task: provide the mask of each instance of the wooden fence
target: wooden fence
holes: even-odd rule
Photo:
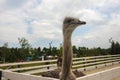
[[[6,79],[17,80],[21,80],[25,78],[25,80],[37,80],[35,79],[40,80],[54,80],[51,78],[47,78],[39,76],[31,75],[29,74],[35,74],[44,72],[52,70],[57,68],[56,64],[56,60],[46,60],[44,61],[36,61],[28,62],[12,63],[4,64],[0,64],[0,68],[3,70],[0,70],[1,74],[2,72],[2,77],[4,77]],[[113,65],[115,64],[119,64],[120,62],[120,55],[106,55],[102,56],[97,56],[87,57],[73,58],[73,64],[72,69],[75,70],[75,69],[83,71],[88,70],[89,70],[102,67],[105,66]],[[46,64],[46,62],[48,63],[50,64]],[[20,67],[17,66],[20,65]],[[49,67],[49,69],[46,68]],[[19,72],[21,73],[18,73]],[[18,79],[19,78],[21,79]]]

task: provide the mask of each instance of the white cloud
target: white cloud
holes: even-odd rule
[[[120,17],[119,13],[117,14],[113,14],[111,20],[106,21],[106,23],[102,25],[98,26],[100,25],[94,25],[99,27],[96,29],[91,30],[93,31],[88,31],[88,33],[84,33],[86,34],[80,36],[76,36],[74,40],[73,38],[73,42],[75,45],[82,46],[95,47],[93,46],[97,47],[95,46],[99,47],[100,46],[104,48],[109,47],[110,47],[109,39],[112,38],[116,41],[116,40],[120,42],[120,37],[119,39],[120,33],[120,27],[119,20],[120,22]]]
[[[52,22],[51,23],[47,23],[46,21],[41,22],[39,21],[40,22],[35,22],[33,25],[34,29],[34,33],[33,34],[37,36],[42,38],[53,39],[59,39],[58,35],[59,36],[60,36],[61,30],[55,26],[54,27],[54,23],[53,25],[51,24]]]
[[[81,43],[81,45],[90,47],[97,46],[107,47],[109,46],[107,42],[107,40],[111,37],[113,37],[113,39],[120,41],[119,37],[119,33],[118,33],[120,29],[119,28],[120,25],[118,23],[120,20],[120,14],[117,12],[120,12],[118,9],[119,7],[119,0],[101,0],[82,0],[84,1],[78,0],[74,0],[76,1],[70,0],[62,0],[64,1],[58,0],[30,0],[32,1],[26,0],[24,3],[24,0],[14,0],[16,1],[10,0],[1,0],[0,3],[0,23],[1,27],[0,32],[0,43],[3,42],[8,42],[15,43],[19,42],[17,40],[18,37],[24,37],[28,39],[31,43],[32,45],[35,41],[36,43],[40,40],[52,41],[50,40],[58,41],[58,43],[61,43],[62,37],[62,22],[65,16],[71,16],[80,18],[80,20],[85,20],[87,23],[84,28],[85,29],[87,33],[86,33],[83,31],[82,33],[78,33],[77,30],[75,34],[73,37],[73,43],[79,46]],[[81,31],[82,28],[77,29]],[[31,33],[29,33],[29,28],[31,31]]]
[[[104,15],[105,14],[101,14],[95,10],[89,9],[81,9],[83,10],[79,10],[77,13],[76,11],[76,15],[80,16],[83,21],[84,19],[87,23],[88,24],[95,24],[93,25],[98,24],[103,24],[105,20]]]
[[[24,6],[29,0],[1,0],[0,3],[1,4],[0,7],[2,7],[2,9],[7,10],[11,10],[18,9]]]

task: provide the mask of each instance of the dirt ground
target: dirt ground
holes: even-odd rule
[[[120,80],[120,76],[118,77],[111,80]]]
[[[54,70],[42,73],[41,75],[45,77],[48,77],[55,78],[59,79],[59,74],[60,76],[61,69],[56,69]],[[82,72],[77,70],[74,70],[73,72],[76,76],[77,77],[81,77],[86,75]]]
[[[116,67],[120,66],[120,64],[116,64],[108,66],[107,66],[95,69],[91,70],[83,71],[83,72],[76,70],[72,72],[76,75],[76,77],[86,76],[84,75],[86,75],[98,72],[102,71]],[[56,70],[46,72],[41,75],[45,77],[59,78],[59,74],[61,70],[59,69],[54,69]],[[116,78],[112,80],[120,80],[120,77]]]
[[[102,71],[116,67],[120,66],[120,64],[114,64],[116,65],[112,65],[104,67],[99,68],[92,70],[84,71],[83,73],[87,75],[88,74],[90,74]],[[119,78],[119,80],[120,80],[120,79]]]
[[[97,69],[86,71],[82,72],[87,75],[88,74],[96,73],[97,72],[102,71],[116,67],[120,66],[120,64],[115,64],[117,65],[113,65],[105,67],[104,67]],[[117,77],[111,80],[120,80],[120,76],[118,77]]]

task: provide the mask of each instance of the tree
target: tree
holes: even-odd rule
[[[52,50],[51,54],[52,53],[51,55],[54,56],[57,54],[58,54],[57,48],[55,47],[53,47]]]
[[[111,43],[111,54],[115,54],[115,44],[113,40]]]
[[[32,46],[30,45],[28,40],[23,37],[22,38],[18,38],[19,43],[22,49],[29,48]]]
[[[37,53],[38,51],[38,56],[42,56],[41,52],[42,53],[40,46],[39,48],[38,46]]]
[[[111,43],[111,54],[114,54],[112,55],[116,54],[120,54],[120,45],[117,41],[116,44],[113,40]]]
[[[28,40],[23,37],[22,38],[18,38],[19,43],[21,47],[20,52],[20,56],[19,57],[24,60],[29,56],[29,50],[31,47],[31,45],[30,45]]]
[[[13,62],[17,61],[17,48],[9,48],[9,55],[7,55],[6,60],[8,62]]]
[[[81,47],[78,47],[78,50],[77,57],[81,57],[85,54],[82,53]]]
[[[76,54],[78,50],[77,49],[75,45],[71,48],[73,49],[73,54]]]
[[[4,43],[2,49],[2,53],[3,55],[2,56],[4,64],[6,62],[6,58],[8,53],[8,43]]]
[[[46,54],[47,50],[47,48],[45,46],[42,50],[43,54]]]

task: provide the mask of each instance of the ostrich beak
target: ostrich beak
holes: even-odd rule
[[[76,22],[72,22],[71,24],[83,25],[87,23],[84,21],[80,21],[80,20]]]
[[[78,24],[83,25],[81,24],[86,24],[86,22],[84,21],[79,21]]]

